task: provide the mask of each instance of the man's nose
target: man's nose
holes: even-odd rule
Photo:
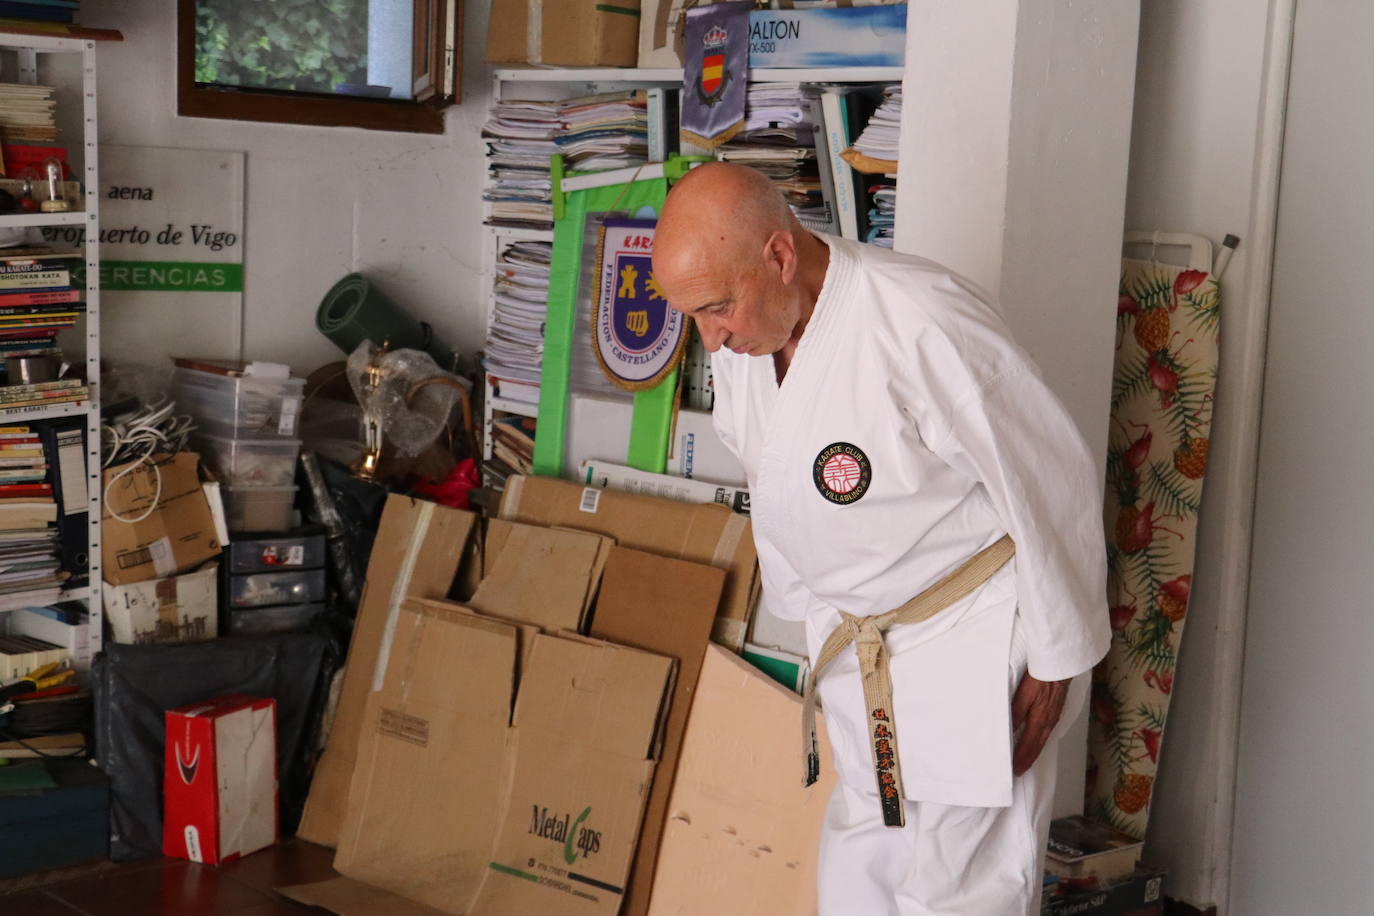
[[[719,322],[710,318],[697,318],[697,327],[706,349],[710,352],[717,352],[728,337],[728,330]]]

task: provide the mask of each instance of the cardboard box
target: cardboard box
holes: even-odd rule
[[[805,916],[816,913],[816,872],[820,831],[835,778],[823,722],[817,722],[823,762],[819,783],[809,788],[803,787],[800,742],[801,699],[743,661],[715,645],[707,648],[683,745],[660,848],[650,909],[651,916],[692,916],[709,913],[736,916]]]
[[[68,652],[72,666],[80,671],[88,670],[91,665],[90,629],[88,616],[84,615],[81,623],[68,623],[32,609],[16,609],[9,612],[10,633],[33,637],[57,645]]]
[[[330,848],[337,844],[352,777],[367,696],[373,690],[378,658],[388,649],[401,603],[408,597],[443,599],[448,595],[478,517],[472,513],[392,494],[384,507],[369,564],[340,689],[338,705],[323,754],[317,765],[297,835]]]
[[[585,633],[585,619],[600,582],[607,555],[614,542],[609,538],[585,532],[506,522],[497,526],[500,545],[488,553],[493,562],[468,603],[471,608],[496,617],[533,625],[551,631],[568,630]]]
[[[166,714],[166,757],[164,775],[163,851],[166,855],[206,864],[226,863],[275,843],[278,837],[276,750],[276,705],[273,699],[230,695],[170,710]]]
[[[558,637],[483,616],[448,602],[408,600],[400,607],[385,664],[379,665],[380,689],[370,694],[335,867],[342,877],[282,890],[290,897],[349,916],[401,913],[616,913],[635,847],[644,803],[661,739],[666,694],[671,690],[674,662],[649,653],[574,636]]]
[[[491,859],[490,869],[473,905],[473,912],[617,915],[637,846],[644,808],[662,741],[663,727],[676,664],[660,656],[607,643],[541,635],[534,636],[532,651],[520,683],[513,729],[516,751],[507,811]]]
[[[867,67],[900,67],[904,65],[906,35],[907,3],[896,4],[800,9],[753,10],[750,15],[750,69],[862,66]]]
[[[1157,916],[1163,912],[1162,886],[1166,875],[1163,871],[1142,866],[1131,877],[1103,889],[1081,893],[1050,896],[1041,910],[1051,916]]]
[[[591,632],[593,636],[676,659],[679,668],[664,732],[663,750],[648,797],[640,841],[620,916],[641,916],[648,911],[659,846],[684,735],[724,581],[723,570],[618,547],[610,551]]]
[[[758,587],[756,553],[748,518],[718,505],[697,505],[582,486],[549,478],[512,476],[507,482],[499,511],[502,519],[587,531],[612,537],[620,546],[725,569],[725,582],[712,639],[737,651],[742,645]]]
[[[156,644],[188,642],[215,638],[218,634],[218,562],[211,562],[195,572],[121,585],[103,584],[104,612],[115,642],[127,644]]]
[[[638,54],[640,0],[616,0],[612,3],[601,3],[594,0],[493,0],[490,11],[486,59],[490,63],[521,63],[563,66],[635,66]]]
[[[901,3],[823,8],[753,10],[750,15],[750,68],[872,66],[904,66],[907,3]],[[674,68],[683,66],[683,8],[694,5],[681,0],[646,0],[640,14],[638,67],[645,68]]]
[[[128,464],[105,469],[103,481],[109,488],[102,512],[102,575],[107,584],[122,585],[184,573],[219,555],[222,546],[211,510],[202,488],[198,456],[190,451],[173,455],[160,455],[120,476]],[[116,517],[138,518],[155,502],[157,507],[146,517],[132,523]]]
[[[695,503],[717,503],[747,516],[750,511],[749,493],[747,489],[667,474],[659,474],[600,460],[584,460],[579,466],[579,476],[582,483],[604,489],[609,489]]]

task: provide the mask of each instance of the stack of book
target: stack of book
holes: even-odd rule
[[[78,253],[39,248],[9,250],[0,257],[0,359],[24,357],[62,357],[55,338],[60,330],[74,326],[84,310],[81,291],[73,286],[71,274],[72,259],[79,257]],[[0,386],[0,409],[54,404],[84,400],[87,396],[87,387],[79,378],[18,385],[18,379],[6,379],[16,383]]]
[[[868,214],[869,227],[865,240],[879,247],[892,248],[894,244],[896,199],[897,190],[895,184],[889,181],[869,185],[869,197],[871,204]]]
[[[53,97],[54,87],[37,85],[10,83],[0,83],[0,132],[9,142],[52,143],[57,140],[57,130],[55,122],[56,103]],[[14,16],[6,9],[20,4],[0,1],[0,16]]]
[[[561,100],[511,100],[495,104],[482,132],[488,147],[489,181],[483,198],[492,204],[487,225],[547,230],[553,227],[550,158],[556,154],[562,155],[569,170],[598,170],[639,165],[646,159],[648,148],[648,105],[646,92],[636,90]]]
[[[39,435],[28,427],[0,427],[0,609],[45,605],[61,600],[63,583],[70,575],[61,568],[59,535],[56,527],[58,507],[49,478],[49,464]]]
[[[751,83],[746,94],[746,123],[742,131],[717,150],[717,159],[753,168],[767,176],[783,195],[804,226],[815,231],[839,234],[832,197],[823,185],[817,146],[817,120],[819,113],[814,94],[803,89],[800,83]]]
[[[502,416],[492,422],[492,438],[493,460],[488,463],[488,470],[501,480],[512,473],[528,475],[532,473],[532,469],[536,424],[535,419],[519,416]]]
[[[6,682],[21,678],[38,669],[54,663],[60,664],[67,661],[71,654],[67,649],[34,637],[13,634],[0,637],[0,682]]]
[[[533,404],[538,403],[552,246],[549,242],[518,241],[504,247],[495,266],[494,310],[483,362],[496,396]]]

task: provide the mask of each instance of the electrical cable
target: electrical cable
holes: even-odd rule
[[[146,463],[152,467],[155,480],[154,496],[145,510],[137,516],[126,516],[113,508],[109,509],[111,516],[120,521],[133,524],[145,520],[158,508],[162,491],[162,478],[160,470],[152,460],[153,454],[164,453],[174,454],[184,449],[195,426],[190,416],[175,414],[175,402],[162,398],[101,426],[103,468],[124,463],[128,464],[106,482],[103,493],[107,507],[111,506],[110,492],[117,482]]]

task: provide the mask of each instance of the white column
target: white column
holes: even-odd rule
[[[1072,0],[969,0],[957,4],[931,0],[910,0],[896,222],[896,248],[935,259],[984,287],[998,300],[1018,340],[1030,352],[1079,425],[1101,467],[1105,468],[1109,399],[1139,23],[1137,2],[1076,3]],[[1061,753],[1058,813],[1081,810],[1086,729],[1081,722]]]

